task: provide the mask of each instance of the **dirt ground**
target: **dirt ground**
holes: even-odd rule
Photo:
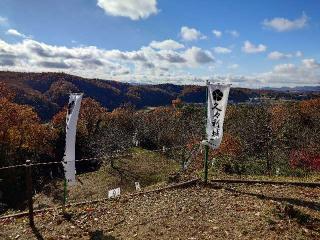
[[[35,219],[36,229],[30,228],[26,217],[15,219],[0,220],[0,239],[109,239],[320,239],[320,189],[288,186],[229,184],[212,184],[205,186],[200,184],[191,187],[170,189],[155,193],[150,193],[133,196],[123,196],[115,200],[111,200],[100,203],[69,208],[70,219],[66,219],[57,211],[36,214]]]

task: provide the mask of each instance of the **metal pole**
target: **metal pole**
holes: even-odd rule
[[[204,181],[206,185],[208,181],[208,160],[209,146],[205,145],[205,154],[204,169]]]
[[[32,181],[31,166],[31,162],[30,160],[26,160],[25,168],[26,170],[26,188],[27,192],[28,206],[29,213],[28,215],[29,219],[29,223],[31,227],[34,227],[34,221],[33,206],[32,189]]]
[[[205,145],[205,152],[204,169],[204,180],[205,184],[207,183],[208,179],[208,158],[209,146],[207,145]],[[208,115],[207,117],[208,112],[207,107],[208,109],[208,86],[210,83],[207,79],[206,82],[206,105],[205,109],[206,119],[208,122]]]

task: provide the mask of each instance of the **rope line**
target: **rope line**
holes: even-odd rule
[[[139,155],[139,153],[129,153],[125,154],[122,154],[108,155],[101,157],[97,157],[78,159],[74,161],[77,162],[82,162],[96,160],[102,160],[102,162],[108,159],[121,157],[125,157],[130,156]],[[72,162],[70,161],[65,161],[61,160],[63,161],[46,162],[32,163],[27,166],[41,166],[48,165],[61,164],[69,162]],[[190,145],[181,145],[179,146],[172,147],[170,148],[163,148],[154,150],[150,150],[148,151],[155,152],[164,152],[176,149],[184,148]],[[13,165],[2,167],[0,169],[1,170],[16,168],[21,167],[25,167],[28,165],[24,164],[21,164],[17,165]],[[120,152],[118,151],[113,151],[116,152]]]

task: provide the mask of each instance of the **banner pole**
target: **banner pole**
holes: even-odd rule
[[[204,180],[205,184],[207,184],[208,178],[208,158],[209,146],[207,145],[205,145],[205,151],[204,168]],[[205,109],[206,119],[208,122],[208,109],[207,111],[208,105],[208,88],[209,82],[210,81],[206,80],[206,104]],[[207,122],[206,123],[207,125]]]

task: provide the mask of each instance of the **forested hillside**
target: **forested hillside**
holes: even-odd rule
[[[84,79],[64,74],[20,74],[7,73],[6,83],[0,82],[0,167],[24,164],[27,159],[31,159],[33,163],[59,162],[63,157],[65,142],[65,132],[66,106],[68,91],[83,91],[87,95],[82,101],[77,130],[76,159],[102,157],[122,149],[128,151],[134,147],[137,140],[141,149],[153,150],[186,145],[194,146],[203,139],[205,132],[205,107],[183,102],[196,102],[202,99],[203,87],[166,85],[150,86],[133,86],[116,82]],[[224,126],[224,138],[219,150],[212,152],[209,157],[217,159],[215,169],[223,173],[243,175],[261,175],[306,176],[320,170],[319,144],[320,98],[299,101],[267,101],[260,104],[228,104]],[[4,193],[3,202],[13,208],[23,204],[24,168],[11,168],[0,172],[0,187]],[[63,173],[59,167],[45,168],[34,169],[35,185],[41,192],[43,185],[56,177],[61,177]],[[149,110],[138,110],[129,105],[106,110],[103,105],[115,106],[127,103],[133,104],[136,97],[136,106],[140,107],[148,105],[169,104]],[[252,96],[257,93],[249,89],[234,89],[232,97],[237,99]],[[100,167],[94,162],[88,165],[82,164],[77,165],[77,173],[91,171]],[[39,110],[57,112],[48,122],[41,121]],[[175,157],[178,163],[184,163],[187,153]],[[203,156],[193,160],[201,170]],[[169,106],[170,100],[180,98],[182,99],[173,101]],[[20,101],[31,105],[16,103]],[[38,80],[40,75],[44,81]]]
[[[15,92],[15,97],[14,102],[32,106],[42,120],[47,121],[51,119],[66,103],[70,92],[83,92],[85,97],[89,97],[95,100],[110,111],[118,107],[125,105],[130,105],[138,109],[150,106],[163,106],[171,104],[172,100],[179,98],[184,102],[191,103],[200,103],[205,101],[205,88],[200,86],[166,84],[152,85],[136,85],[108,80],[90,79],[80,77],[62,73],[34,73],[6,72],[2,71],[0,74],[0,82],[5,83],[5,85]],[[309,93],[307,94],[282,92],[271,90],[257,90],[241,88],[232,88],[229,99],[235,103],[248,101],[252,98],[264,96],[279,99],[309,99],[320,93]]]

